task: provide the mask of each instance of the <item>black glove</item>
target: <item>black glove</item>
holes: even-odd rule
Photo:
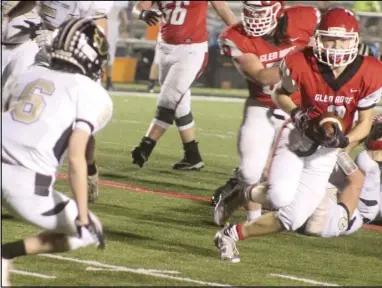
[[[308,114],[310,112],[315,108],[313,107],[311,107],[307,109],[301,109],[297,107],[291,111],[291,119],[295,127],[303,134],[305,134],[305,132],[309,126],[309,122],[310,118]]]
[[[145,22],[150,26],[156,25],[159,21],[162,15],[163,14],[156,12],[158,11],[150,10],[142,10],[139,16],[139,19]]]
[[[324,132],[326,136],[322,139],[322,143],[318,143],[322,146],[328,148],[346,148],[349,144],[349,140],[347,136],[345,136],[339,127],[337,123],[332,124],[332,125],[334,129],[334,134],[333,136],[329,136],[324,128],[320,126],[320,128],[319,129]]]

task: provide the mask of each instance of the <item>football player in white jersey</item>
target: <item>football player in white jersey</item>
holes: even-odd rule
[[[14,18],[10,21],[4,23],[7,28],[2,35],[1,63],[2,69],[2,90],[6,81],[10,76],[19,74],[28,67],[33,64],[35,56],[39,49],[36,43],[30,39],[32,35],[32,29],[40,24],[41,20],[35,8],[30,11],[20,16]],[[2,13],[6,15],[21,1],[1,1],[2,9]],[[2,96],[2,111],[7,110],[7,100]]]
[[[18,76],[10,93],[20,96],[21,100],[11,107],[9,111],[2,114],[2,177],[1,189],[2,203],[10,214],[44,230],[41,234],[10,243],[2,244],[2,286],[9,286],[9,271],[12,259],[20,256],[47,253],[63,252],[94,244],[100,248],[105,247],[101,221],[88,209],[87,196],[87,177],[85,151],[90,136],[105,127],[111,118],[113,109],[112,101],[106,90],[96,82],[107,62],[108,54],[107,38],[92,20],[83,18],[69,20],[60,27],[55,34],[50,52],[51,66],[34,65],[24,73]],[[59,192],[54,190],[55,176],[59,169],[63,154],[67,149],[70,187],[74,195],[74,200]]]
[[[108,65],[106,71],[107,80],[106,81],[106,90],[113,90],[112,81],[112,67],[114,62],[118,39],[120,35],[126,35],[128,18],[127,11],[128,1],[114,1],[114,4],[108,16],[108,33],[109,53],[110,57],[109,58]],[[121,34],[119,33],[121,30]]]
[[[38,1],[21,1],[15,6],[5,16],[10,20],[17,16],[21,13],[25,13],[33,9],[38,5],[38,11],[43,23],[43,28],[35,32],[38,34],[35,40],[39,48],[41,48],[36,55],[31,54],[33,59],[29,59],[29,62],[36,60],[36,62],[48,64],[49,60],[47,57],[46,49],[51,43],[53,30],[61,25],[65,21],[74,17],[97,17],[96,23],[102,28],[107,36],[107,16],[113,4],[113,1]],[[98,178],[98,173],[95,162],[95,140],[92,136],[89,141],[86,153],[88,166],[89,201],[94,202],[99,195]],[[6,90],[7,86],[3,89]]]

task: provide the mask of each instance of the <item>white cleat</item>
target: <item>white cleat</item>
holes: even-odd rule
[[[229,261],[233,263],[237,263],[240,262],[239,252],[237,248],[236,247],[236,242],[233,237],[230,233],[229,226],[228,226],[217,232],[214,238],[214,242],[216,247],[219,248],[221,255],[221,259],[225,261]]]
[[[12,261],[7,259],[2,258],[2,283],[1,287],[10,287],[11,285],[9,277],[9,269],[10,271],[12,264],[11,266]]]
[[[88,202],[90,203],[94,203],[98,197],[99,195],[99,189],[98,180],[99,182],[98,171],[97,173],[91,176],[88,176]]]

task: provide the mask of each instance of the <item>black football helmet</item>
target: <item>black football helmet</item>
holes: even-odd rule
[[[49,52],[52,67],[57,62],[59,63],[66,62],[78,68],[82,74],[87,76],[94,80],[100,79],[103,69],[107,63],[109,47],[106,36],[98,25],[90,18],[75,18],[65,22],[54,32],[53,37],[52,45]]]

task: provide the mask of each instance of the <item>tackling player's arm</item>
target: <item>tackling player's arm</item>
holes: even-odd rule
[[[239,71],[241,71],[244,76],[248,79],[254,82],[257,82],[264,86],[273,85],[277,84],[280,80],[279,68],[277,67],[264,68],[264,67],[259,58],[254,54],[247,53],[233,59],[234,64]]]
[[[366,137],[367,137],[370,131],[372,124],[373,112],[374,108],[369,108],[371,109],[363,110],[359,110],[359,119],[357,123],[353,129],[346,135],[348,137],[350,145],[352,142],[358,143]]]
[[[233,25],[233,24],[237,23],[237,20],[231,9],[229,7],[226,1],[209,1],[211,4],[213,8],[219,16],[227,26]]]
[[[279,72],[277,67],[264,68],[264,66],[256,55],[252,53],[247,53],[244,48],[238,48],[241,47],[245,47],[242,42],[244,41],[241,35],[238,35],[236,31],[230,27],[219,36],[218,41],[222,54],[226,56],[231,58],[235,66],[240,73],[249,80],[254,82],[259,83],[264,86],[274,85],[280,81],[280,77]]]
[[[78,209],[78,219],[79,225],[88,225],[88,204],[87,169],[87,165],[85,156],[87,143],[91,134],[90,132],[90,128],[85,126],[89,124],[81,122],[82,128],[81,126],[74,129],[71,136],[69,141],[68,154],[69,181]]]

